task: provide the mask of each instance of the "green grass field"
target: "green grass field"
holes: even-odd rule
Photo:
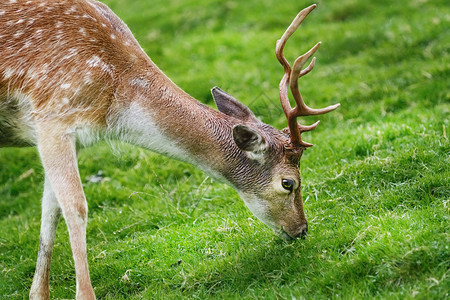
[[[305,140],[316,144],[305,152],[301,165],[306,211],[310,229],[307,239],[290,242],[282,241],[253,216],[230,187],[213,181],[205,174],[191,166],[124,144],[109,145],[102,143],[81,152],[79,158],[80,171],[89,205],[88,248],[91,277],[98,299],[322,299],[446,299],[450,292],[450,210],[449,108],[450,104],[450,7],[445,0],[423,0],[379,1],[344,0],[340,1],[318,1],[318,6],[287,44],[285,54],[292,60],[320,40],[324,43],[319,50],[315,70],[299,82],[308,105],[320,108],[340,101],[341,109],[320,118],[322,122],[314,132],[305,134]],[[179,86],[203,103],[213,106],[210,88],[217,85],[247,104],[263,121],[281,129],[287,124],[278,99],[278,84],[283,72],[274,54],[275,43],[297,12],[313,2],[307,1],[263,0],[239,1],[197,0],[134,1],[108,0],[107,4],[126,22],[152,60]],[[39,243],[40,199],[42,193],[43,171],[35,148],[0,148],[0,299],[26,299],[31,285]],[[63,220],[58,227],[51,272],[51,297],[57,299],[73,298],[75,294],[75,276],[66,227]],[[97,184],[89,178],[101,171],[104,179]],[[300,121],[311,125],[316,119],[310,116]]]

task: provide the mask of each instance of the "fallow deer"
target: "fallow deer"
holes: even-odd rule
[[[90,145],[102,139],[115,139],[139,146],[198,166],[206,172],[234,187],[254,215],[285,239],[293,239],[305,236],[308,228],[303,208],[299,164],[304,149],[313,145],[302,140],[301,133],[315,129],[319,122],[309,126],[297,125],[297,116],[319,115],[336,109],[339,104],[316,110],[305,105],[298,88],[298,79],[313,69],[315,59],[303,70],[303,65],[314,54],[320,43],[296,60],[292,68],[282,54],[287,40],[316,5],[311,6],[301,11],[277,43],[276,56],[284,68],[284,75],[279,86],[281,103],[288,121],[288,128],[281,131],[261,122],[247,107],[217,87],[211,90],[219,111],[198,102],[174,84],[148,57],[125,24],[104,4],[91,0],[4,0],[0,6],[0,146],[21,146],[36,145],[44,168],[45,177],[42,207],[40,242],[36,268],[30,293],[30,299],[49,299],[49,270],[56,229],[61,213],[67,223],[76,271],[76,299],[95,299],[89,275],[86,248],[87,205],[77,165],[77,147]],[[291,109],[288,96],[289,86],[297,105]]]

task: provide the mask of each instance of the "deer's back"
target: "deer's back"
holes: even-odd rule
[[[45,0],[29,1],[13,0],[0,5],[0,145],[17,145],[33,143],[33,123],[36,118],[45,118],[49,120],[63,120],[67,123],[90,122],[104,123],[120,76],[134,65],[146,60],[146,56],[125,24],[103,4],[93,1],[76,0],[60,1],[49,1]]]

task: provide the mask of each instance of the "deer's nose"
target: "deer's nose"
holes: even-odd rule
[[[293,237],[298,239],[299,238],[304,239],[306,237],[308,230],[308,224],[306,223],[304,224],[302,224],[299,229],[297,234]]]
[[[308,225],[307,222],[304,226],[304,227],[301,231],[300,237],[303,239],[306,237],[308,230]]]
[[[300,225],[299,227],[294,230],[290,231],[286,231],[282,226],[281,232],[280,230],[278,233],[283,239],[290,241],[288,240],[300,239],[298,238],[304,239],[306,236],[308,231],[308,227],[307,223]]]

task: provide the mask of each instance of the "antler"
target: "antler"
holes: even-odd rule
[[[295,147],[310,147],[314,145],[301,140],[301,133],[315,129],[318,125],[319,121],[309,126],[301,125],[297,123],[297,117],[301,116],[318,115],[327,113],[339,107],[340,103],[320,109],[312,109],[306,105],[300,93],[298,86],[298,82],[299,78],[307,74],[313,69],[316,58],[314,57],[308,66],[302,70],[305,63],[317,50],[321,43],[319,42],[307,52],[296,59],[292,68],[284,56],[283,51],[285,45],[290,36],[294,33],[299,26],[306,17],[317,5],[315,4],[304,9],[298,14],[276,45],[276,54],[277,58],[283,67],[285,72],[279,86],[280,99],[283,109],[288,121],[288,127],[290,132],[291,144]],[[289,86],[296,103],[294,108],[290,107],[288,91]]]

